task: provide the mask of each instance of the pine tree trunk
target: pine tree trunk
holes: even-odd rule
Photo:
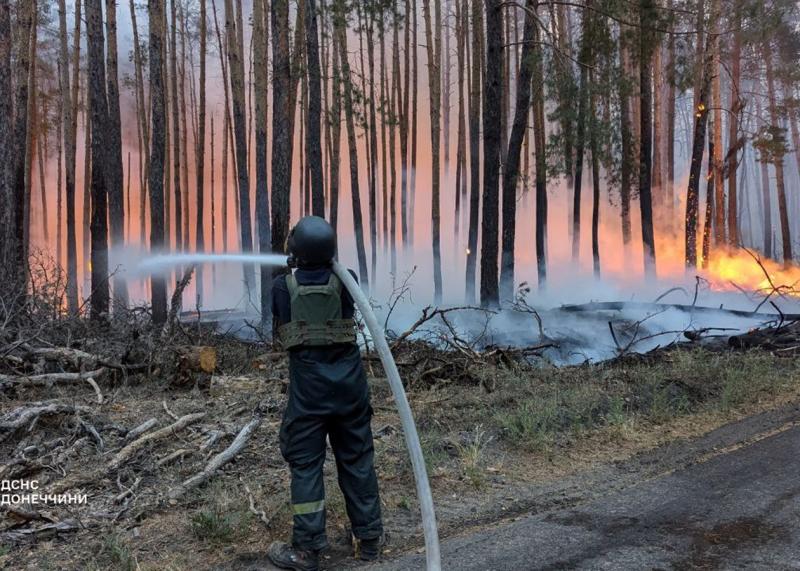
[[[662,70],[661,42],[656,39],[656,34],[651,35],[657,41],[652,48],[653,52],[652,74],[653,80],[652,96],[653,102],[652,175],[652,195],[653,207],[656,212],[660,212],[664,204],[663,173],[662,155],[663,149],[662,113],[663,115],[662,83],[663,79]]]
[[[538,47],[535,53],[533,84],[533,134],[535,153],[536,216],[535,227],[537,270],[538,284],[539,290],[545,290],[547,279],[547,234],[548,212],[547,177],[546,121],[545,116],[544,75],[544,55],[542,49]],[[537,46],[541,38],[538,26],[536,26],[534,40]]]
[[[189,226],[190,222],[189,180],[188,171],[189,167],[188,148],[188,121],[187,116],[191,110],[186,100],[186,69],[187,63],[192,64],[186,54],[186,25],[185,6],[181,4],[179,15],[181,48],[179,79],[180,107],[181,121],[181,147],[182,157],[181,161],[182,169],[182,217],[178,220],[182,225],[183,251],[189,251],[191,242]]]
[[[484,161],[483,182],[483,204],[481,254],[480,299],[481,305],[485,307],[495,307],[499,304],[498,287],[498,228],[499,176],[502,132],[501,121],[501,109],[503,97],[502,73],[503,57],[503,21],[502,2],[498,0],[486,0],[486,66],[483,93],[483,157]]]
[[[123,188],[123,176],[121,126],[117,61],[116,0],[106,0],[106,20],[107,42],[106,56],[108,119],[106,146],[108,179],[107,185],[109,212],[111,247],[115,249],[123,249],[125,242],[125,218]],[[123,273],[117,272],[113,275],[114,310],[127,308],[129,302],[128,287]]]
[[[620,132],[621,144],[620,175],[620,206],[623,246],[627,250],[631,242],[631,197],[634,157],[632,140],[633,132],[631,121],[630,89],[624,73],[630,67],[628,46],[622,30],[620,40],[620,57],[622,73],[618,83],[618,89],[620,105]]]
[[[687,192],[685,218],[685,265],[690,270],[697,267],[697,228],[699,216],[699,193],[706,134],[713,59],[711,48],[712,41],[710,34],[706,39],[704,49],[699,44],[697,50],[698,59],[704,63],[698,65],[695,88],[697,95],[694,108],[695,115],[689,176]]]
[[[197,126],[197,137],[195,145],[196,183],[196,251],[201,253],[205,252],[205,168],[206,112],[206,68],[207,46],[207,0],[200,0],[199,28],[199,104]],[[196,307],[203,307],[204,290],[203,268],[201,264],[197,269],[196,292]],[[211,180],[212,188],[211,195],[213,204],[213,167],[212,168]],[[212,252],[213,250],[213,218],[214,214],[212,209]],[[213,143],[212,144],[211,157],[213,166]]]
[[[338,216],[340,176],[339,172],[341,160],[341,92],[342,88],[341,71],[338,54],[338,41],[334,32],[331,39],[332,83],[331,105],[329,122],[331,126],[330,176],[329,211],[329,220],[335,231],[338,227]],[[331,15],[332,20],[339,16],[335,9]]]
[[[163,25],[164,17],[164,0],[148,0],[149,24],[149,41],[150,87],[152,111],[151,116],[151,140],[149,178],[148,185],[150,196],[150,216],[151,220],[150,247],[152,253],[161,252],[165,246],[164,223],[165,214],[164,203],[164,178],[166,135],[165,129],[166,115],[164,78],[162,73],[165,30]],[[166,283],[163,275],[153,274],[151,278],[151,289],[153,322],[157,325],[165,324],[167,311]]]
[[[171,27],[170,32],[169,60],[170,96],[172,126],[171,130],[172,136],[172,147],[171,151],[172,165],[172,181],[175,218],[174,223],[175,242],[177,251],[183,250],[183,229],[182,222],[183,210],[181,186],[181,145],[180,108],[178,82],[177,51],[177,31],[178,27],[177,6],[177,0],[170,0],[171,9],[170,14]],[[226,18],[228,13],[226,4]]]
[[[109,140],[109,119],[106,88],[104,43],[101,0],[86,0],[87,31],[87,62],[89,73],[89,93],[91,120],[92,161],[91,174],[91,197],[92,201],[91,224],[91,318],[95,320],[106,320],[109,311],[108,256],[108,182],[106,177],[109,170],[104,163],[110,159],[108,151],[111,144]]]
[[[440,304],[442,296],[442,283],[440,239],[440,147],[441,127],[440,123],[441,101],[441,11],[440,0],[434,0],[434,15],[432,20],[430,0],[423,0],[423,13],[425,21],[425,27],[428,61],[429,90],[431,119],[430,123],[431,131],[432,170],[431,187],[431,216],[434,282],[434,303]],[[495,282],[496,284],[496,259],[495,261]],[[495,297],[497,293],[495,284]]]
[[[30,44],[29,45],[29,59],[31,63],[26,81],[28,85],[27,117],[28,123],[25,147],[24,187],[23,238],[22,258],[26,262],[26,271],[29,258],[30,246],[31,217],[33,198],[32,188],[33,184],[33,160],[35,156],[35,145],[38,137],[37,128],[38,119],[37,112],[37,96],[39,96],[36,77],[38,66],[37,52],[38,44],[38,9],[33,15]]]
[[[482,80],[483,51],[482,47],[483,29],[481,3],[473,1],[471,18],[472,32],[472,60],[473,64],[470,89],[469,120],[470,168],[470,193],[468,243],[466,265],[466,284],[465,291],[466,303],[472,305],[476,302],[475,293],[476,271],[478,255],[478,234],[479,230],[481,186],[480,165],[481,94]]]
[[[644,253],[644,268],[646,277],[655,277],[656,269],[656,255],[653,224],[653,217],[651,187],[652,147],[651,72],[652,56],[652,24],[655,20],[654,15],[655,9],[654,0],[641,0],[639,17],[640,31],[640,52],[639,56],[640,78],[640,159],[639,195]]]
[[[728,231],[728,242],[731,247],[738,248],[740,243],[740,237],[738,223],[738,183],[737,179],[739,135],[739,115],[743,107],[743,103],[740,97],[741,65],[741,35],[740,31],[734,31],[731,55],[730,98],[731,106],[729,117],[728,151],[727,155],[728,165],[728,209],[727,213]],[[738,1],[734,7],[735,14],[733,27],[738,28],[741,24]]]
[[[241,18],[241,0],[236,0],[236,11],[235,15],[232,0],[226,0],[226,33],[229,39],[228,48],[228,60],[230,75],[237,168],[240,230],[241,247],[243,252],[252,252],[251,213],[247,153],[247,127],[245,113],[245,94],[242,31],[238,22]],[[243,264],[245,287],[248,295],[252,295],[255,285],[254,268],[253,264]]]
[[[82,269],[84,288],[84,297],[88,297],[90,290],[90,286],[89,282],[90,276],[88,270],[90,263],[90,247],[91,233],[90,229],[91,213],[91,167],[93,160],[91,142],[91,115],[89,111],[89,97],[88,80],[84,86],[85,95],[83,95],[84,133],[84,156],[83,189],[82,228]]]
[[[16,291],[20,277],[15,228],[16,198],[13,185],[13,162],[15,157],[14,134],[12,130],[13,120],[13,103],[11,69],[11,53],[12,51],[10,2],[0,2],[0,262],[6,270],[2,280],[3,291],[10,292]]]
[[[64,96],[69,98],[64,103],[65,111],[62,115],[64,125],[63,130],[64,138],[65,160],[66,238],[67,261],[66,268],[67,283],[66,288],[68,314],[74,316],[79,312],[77,255],[76,196],[76,147],[79,88],[81,10],[81,0],[75,0],[75,9],[72,60],[72,79],[70,84],[67,48],[67,37],[65,5],[61,32],[61,49],[63,61],[62,77]]]
[[[593,274],[595,278],[600,279],[601,270],[599,246],[599,216],[600,194],[600,177],[599,158],[600,148],[597,131],[599,127],[595,124],[597,109],[596,96],[593,92],[590,99],[590,114],[592,123],[590,127],[590,141],[592,184],[593,189],[592,198],[592,223],[591,230],[592,246]],[[593,84],[594,84],[593,74],[590,72],[590,77]]]
[[[42,211],[42,226],[44,243],[46,247],[49,247],[50,236],[49,233],[49,222],[47,198],[46,180],[45,157],[45,148],[43,141],[46,137],[46,133],[41,133],[36,137],[37,145],[36,151],[37,161],[37,169],[39,177],[39,182]],[[47,117],[46,109],[42,109],[42,115]]]
[[[390,128],[391,138],[391,151],[390,155],[391,165],[390,221],[390,239],[391,273],[396,276],[397,268],[397,175],[396,171],[397,163],[396,159],[397,141],[397,136],[401,119],[403,94],[400,78],[400,69],[399,16],[394,10],[392,14],[393,34],[392,75],[392,95],[391,99],[392,121]]]
[[[582,33],[580,54],[579,58],[580,76],[578,91],[578,97],[577,134],[575,144],[575,169],[572,208],[572,260],[575,264],[579,261],[581,240],[581,221],[582,187],[588,100],[589,96],[588,71],[592,64],[592,20],[593,16],[591,3],[587,1],[582,20]]]
[[[307,131],[306,142],[306,157],[310,167],[311,181],[312,211],[315,216],[325,217],[324,198],[324,185],[321,132],[321,79],[318,26],[318,14],[315,0],[306,0],[306,23],[305,27],[306,39],[306,53],[309,95],[306,125]]]
[[[761,182],[763,201],[763,252],[765,257],[769,258],[773,258],[772,239],[773,232],[772,221],[772,206],[769,171],[769,159],[762,150],[759,157]],[[767,126],[760,99],[756,98],[757,106],[756,110],[759,127],[763,129]]]
[[[412,47],[410,43],[411,13],[411,0],[405,0],[404,43],[403,88],[404,96],[401,101],[400,110],[400,138],[401,172],[401,239],[404,252],[406,251],[408,244],[409,216],[408,208],[409,204],[409,175],[408,171],[409,151],[409,118],[410,86],[410,51]],[[412,48],[416,50],[416,45]]]
[[[713,136],[708,136],[708,155],[706,199],[706,207],[704,220],[701,265],[702,269],[707,269],[710,257],[713,228],[713,224],[715,193],[715,186],[716,180],[713,174],[714,170],[714,160],[715,142]],[[712,134],[716,118],[712,115],[709,126]]]
[[[15,26],[18,40],[16,52],[16,92],[14,96],[14,132],[11,158],[13,167],[12,184],[14,195],[13,203],[15,210],[13,220],[14,238],[13,242],[17,248],[12,273],[18,277],[11,283],[23,289],[25,281],[27,258],[25,251],[25,235],[26,199],[25,184],[27,167],[29,119],[29,99],[33,94],[29,94],[29,75],[33,66],[31,54],[36,42],[36,16],[37,4],[35,0],[26,0],[18,4]]]
[[[667,125],[666,148],[666,183],[664,197],[664,210],[663,217],[665,228],[671,233],[675,231],[674,225],[675,219],[675,139],[676,109],[676,85],[677,79],[676,50],[676,44],[675,33],[669,35],[668,41],[667,88],[666,115]],[[667,9],[672,9],[674,0],[669,0]]]
[[[149,115],[144,94],[144,84],[142,55],[136,18],[136,11],[134,0],[129,1],[134,43],[133,49],[136,97],[139,104],[139,128],[141,139],[141,143],[144,149],[149,149],[150,141],[148,122]],[[139,206],[140,218],[140,239],[143,243],[145,238],[146,224],[145,207],[149,166],[149,152],[140,153],[140,166],[143,161],[143,171],[141,175],[142,183],[139,190],[140,194]],[[142,162],[142,154],[145,154]]]
[[[784,169],[784,160],[782,155],[772,157],[776,175],[776,188],[778,203],[783,259],[784,265],[788,268],[791,264],[793,259],[791,237],[788,214]],[[776,99],[775,82],[771,49],[766,41],[762,47],[762,56],[766,65],[766,71],[769,107],[770,122],[772,130],[780,128],[780,116]]]
[[[408,237],[408,244],[412,249],[414,244],[416,187],[416,176],[418,137],[418,81],[419,77],[418,60],[418,34],[416,0],[412,0],[412,26],[413,30],[412,41],[412,99],[411,106],[412,110],[411,125],[411,145],[410,158],[411,166],[409,194]]]
[[[354,109],[352,79],[350,68],[347,56],[347,41],[344,16],[343,0],[337,0],[334,26],[337,37],[341,72],[343,78],[345,115],[350,161],[351,196],[352,200],[354,230],[356,241],[356,246],[359,269],[359,275],[362,288],[369,292],[369,279],[363,233],[363,224],[358,175],[358,159],[354,115]]]
[[[461,203],[464,194],[462,185],[466,175],[464,165],[466,150],[466,134],[464,82],[465,76],[465,39],[462,8],[462,0],[455,0],[455,22],[457,81],[457,95],[458,105],[456,145],[456,167],[454,191],[455,195],[455,207],[454,220],[455,224],[454,251],[458,254],[459,248],[461,213],[462,207]]]
[[[221,217],[222,225],[221,229],[222,237],[223,251],[228,252],[228,209],[229,203],[228,188],[229,178],[228,174],[229,154],[228,148],[230,127],[230,121],[229,84],[225,54],[227,53],[227,37],[224,43],[221,35],[215,1],[212,0],[212,9],[214,17],[214,24],[220,59],[220,68],[222,72],[222,77],[224,100],[223,117],[221,171]]]
[[[450,4],[449,0],[444,0],[444,24],[440,29],[442,30],[440,34],[444,34],[444,45],[443,60],[440,64],[441,72],[442,98],[441,96],[443,139],[443,162],[445,177],[445,181],[449,176],[450,154],[450,71],[451,66],[450,61],[450,31],[453,27],[450,21]]]
[[[268,47],[267,26],[267,12],[264,0],[254,0],[253,7],[254,63],[255,129],[256,197],[256,215],[258,230],[259,251],[263,253],[269,252],[271,247],[271,233],[269,211],[267,150],[267,103],[268,99],[267,58]],[[271,326],[271,267],[264,265],[260,265],[260,302],[262,331],[267,332]]]
[[[291,175],[292,121],[293,106],[290,99],[291,81],[291,69],[289,51],[289,9],[288,0],[272,0],[271,9],[273,71],[272,79],[273,91],[272,118],[273,134],[271,165],[272,175],[271,214],[272,218],[271,229],[271,248],[273,252],[283,251],[289,228]]]
[[[500,277],[500,300],[514,302],[514,273],[516,226],[516,206],[522,146],[526,131],[531,99],[532,80],[536,46],[534,34],[537,23],[535,15],[536,0],[526,0],[521,65],[516,80],[516,93],[515,110],[502,181],[503,188],[502,245]]]
[[[712,23],[712,34],[714,38],[714,54],[712,88],[712,105],[714,116],[712,136],[714,143],[713,167],[712,171],[714,179],[713,222],[714,246],[721,247],[726,244],[724,180],[723,175],[722,153],[723,149],[722,136],[723,123],[722,118],[721,73],[722,73],[720,52],[721,48],[720,31],[720,22],[715,18]],[[712,5],[712,14],[720,14],[719,0],[713,0]]]

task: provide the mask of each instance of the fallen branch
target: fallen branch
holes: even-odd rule
[[[671,309],[675,309],[689,313],[696,312],[725,313],[742,317],[757,318],[775,318],[780,317],[778,314],[710,307],[681,304],[670,304],[639,302],[595,302],[579,305],[563,305],[558,309],[568,312],[607,311],[622,311],[629,310],[652,311]],[[789,320],[800,320],[800,314],[785,314],[784,319]]]
[[[126,439],[132,440],[156,426],[158,423],[157,419],[151,418],[131,430],[126,434]]]
[[[91,409],[85,407],[59,403],[52,403],[45,405],[22,407],[18,408],[5,415],[0,423],[0,431],[13,431],[30,424],[43,415],[72,414],[83,412],[90,413]]]
[[[149,443],[157,441],[170,436],[205,417],[206,413],[194,413],[183,416],[174,423],[157,431],[146,434],[122,448],[107,465],[108,470],[113,470],[119,467],[139,450]]]
[[[49,536],[64,532],[77,531],[80,527],[75,520],[69,519],[58,522],[44,525],[37,528],[32,528],[9,531],[0,534],[0,539],[10,542],[14,542],[29,538],[39,538],[45,536]]]
[[[211,459],[203,470],[186,480],[167,494],[170,499],[176,499],[184,494],[188,491],[202,484],[212,477],[219,468],[228,462],[244,448],[252,435],[262,422],[262,417],[260,413],[256,413],[250,421],[241,429],[232,443],[223,451]]]
[[[10,387],[22,385],[29,386],[44,386],[49,387],[55,384],[63,384],[76,383],[99,377],[105,373],[106,368],[101,368],[93,371],[78,373],[49,373],[33,375],[0,375],[0,391]]]

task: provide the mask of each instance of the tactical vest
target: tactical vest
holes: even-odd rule
[[[352,318],[346,319],[342,318],[342,309],[341,296],[342,284],[336,275],[332,273],[326,285],[300,285],[293,274],[286,275],[286,283],[290,297],[291,321],[280,326],[278,331],[282,344],[287,349],[300,346],[324,346],[340,343],[352,343],[356,341],[355,322]]]

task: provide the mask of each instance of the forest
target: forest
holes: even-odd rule
[[[535,283],[544,291],[551,275],[637,275],[643,279],[706,271],[714,278],[737,272],[745,248],[791,272],[798,246],[800,137],[798,5],[788,0],[517,2],[451,0],[285,1],[189,0],[134,2],[4,0],[0,11],[0,112],[2,257],[7,287],[24,292],[30,287],[32,262],[62,277],[64,311],[74,315],[87,308],[93,317],[110,315],[110,307],[149,302],[156,323],[166,320],[167,298],[181,275],[136,275],[129,252],[282,252],[291,223],[306,213],[324,216],[337,228],[342,256],[356,268],[363,287],[376,289],[419,267],[415,285],[424,299],[491,306],[514,300],[519,283]],[[269,313],[270,268],[247,266],[232,284],[254,308]],[[216,270],[201,267],[185,304],[201,308],[217,280]]]
[[[289,230],[305,215],[323,216],[335,229],[339,247],[332,272],[358,278],[353,352],[363,363],[383,511],[394,555],[424,551],[417,510],[430,519],[435,501],[442,539],[596,497],[738,450],[741,440],[797,426],[800,336],[800,3],[786,0],[0,0],[0,492],[0,567],[99,569],[252,569],[272,539],[287,538],[294,518],[279,436],[293,362],[272,335],[272,280],[284,273]],[[703,567],[723,565],[729,544],[762,545],[749,511],[733,528],[699,529],[690,549]],[[330,570],[354,554],[347,511],[329,461],[325,474],[333,556],[322,567]],[[607,539],[638,523],[639,513],[592,528],[599,518],[569,520]],[[48,507],[12,500],[22,484],[40,486]],[[429,478],[432,495],[418,500],[420,474]],[[667,525],[642,518],[642,527],[666,535]],[[450,568],[501,568],[474,560]],[[681,511],[672,531],[692,531]],[[699,439],[736,420],[745,424]],[[697,555],[704,545],[719,559]]]

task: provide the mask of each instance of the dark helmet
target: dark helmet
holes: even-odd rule
[[[300,266],[323,266],[329,264],[335,256],[337,245],[335,231],[327,221],[317,216],[307,216],[300,219],[290,231],[287,242],[288,250],[294,264]]]

